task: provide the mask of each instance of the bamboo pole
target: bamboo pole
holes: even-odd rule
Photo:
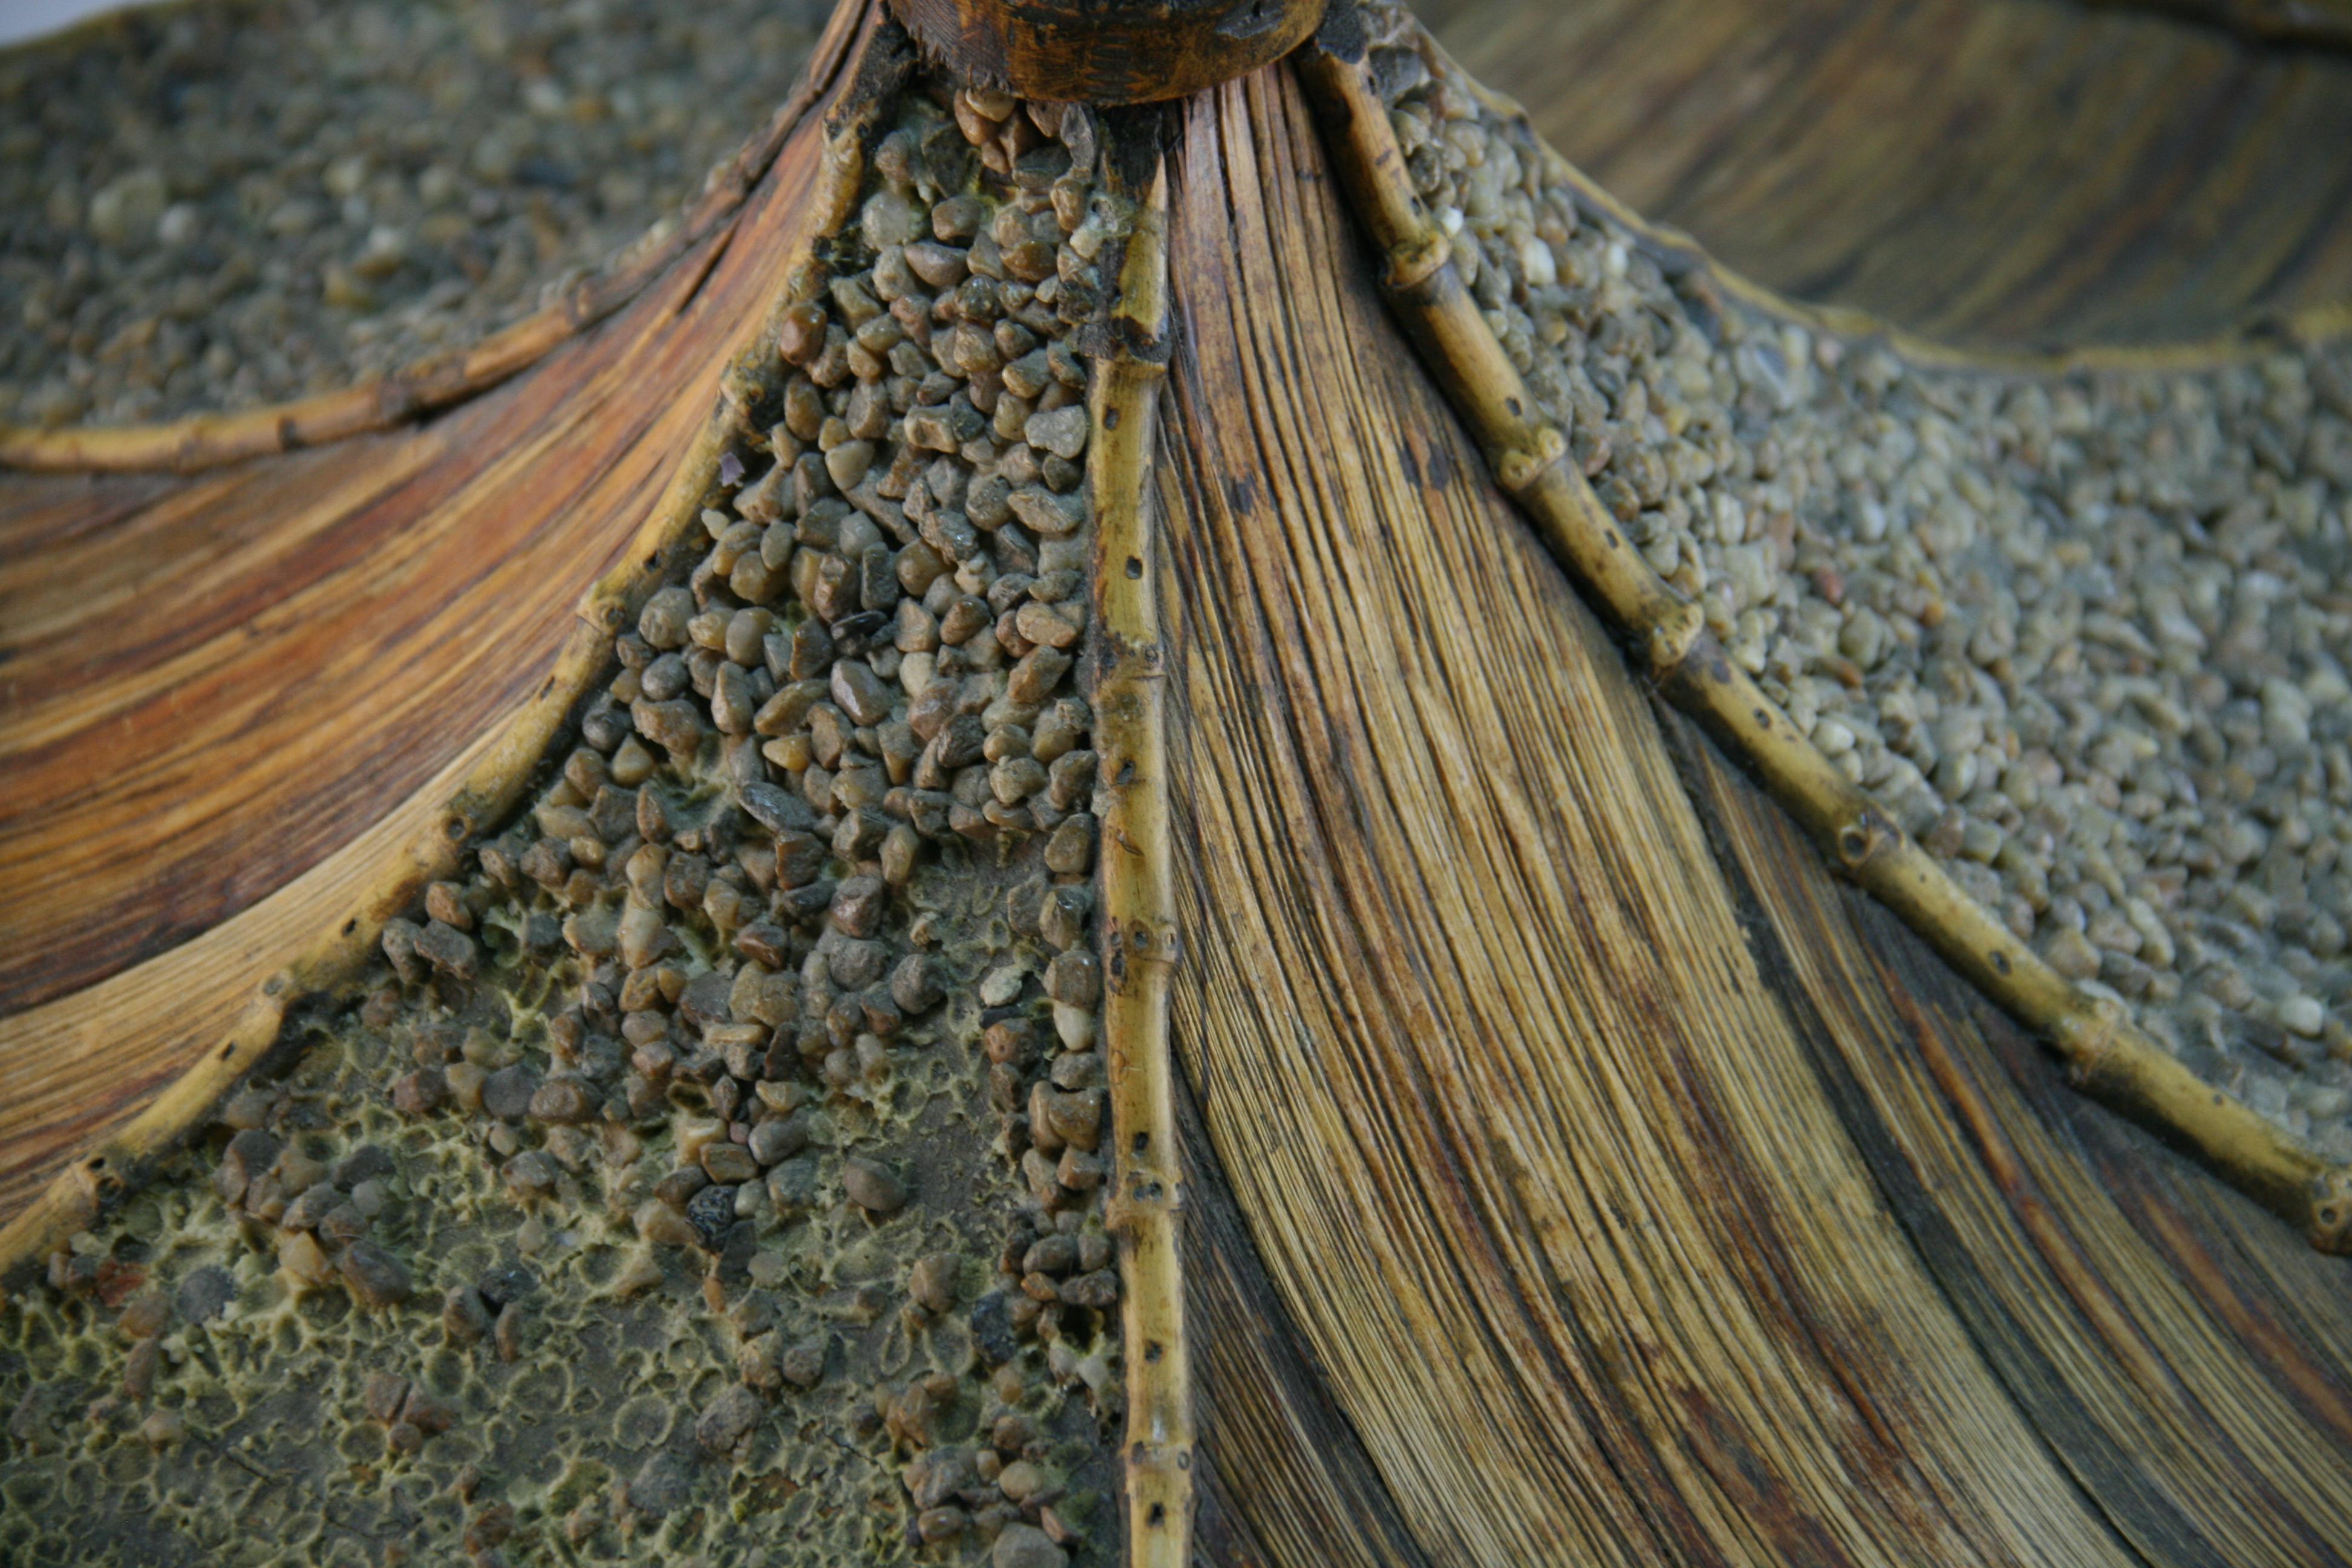
[[[1450,399],[1485,451],[1497,481],[1531,518],[1560,563],[1640,649],[1662,694],[1701,722],[1812,836],[1837,868],[1888,906],[1985,994],[2047,1041],[2082,1092],[2183,1144],[2226,1179],[2293,1223],[2322,1251],[2352,1252],[2352,1169],[2328,1163],[2241,1102],[2194,1077],[2112,999],[2077,989],[1969,897],[1931,854],[1906,837],[1720,647],[1701,612],[1658,576],[1621,532],[1568,454],[1566,434],[1537,418],[1535,402],[1453,268],[1449,241],[1413,192],[1386,107],[1363,68],[1364,47],[1350,7],[1341,6],[1298,59],[1351,205],[1383,259],[1383,288]]]
[[[1129,1568],[1189,1568],[1194,1492],[1191,1378],[1177,1234],[1184,1187],[1179,1163],[1168,1021],[1168,983],[1179,952],[1170,846],[1165,704],[1166,656],[1159,607],[1156,531],[1145,499],[1158,399],[1165,374],[1167,300],[1164,167],[1155,172],[1128,240],[1108,351],[1096,361],[1088,476],[1096,511],[1094,706],[1102,763],[1100,874],[1106,986],[1103,1017],[1114,1147],[1107,1224],[1118,1247],[1128,1412],[1125,1453]]]
[[[375,378],[302,398],[226,413],[206,413],[149,425],[37,427],[0,425],[0,467],[43,471],[109,472],[154,470],[193,472],[236,461],[317,446],[392,427],[480,395],[516,374],[621,309],[691,249],[729,227],[795,128],[835,75],[844,51],[856,40],[857,10],[845,6],[821,37],[789,96],[761,129],[713,172],[699,193],[554,301],[466,347],[426,354]]]

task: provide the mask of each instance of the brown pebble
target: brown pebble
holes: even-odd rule
[[[1010,1522],[999,1532],[990,1556],[991,1568],[1067,1568],[1068,1554],[1037,1527],[1023,1522]]]
[[[476,973],[478,958],[477,944],[472,937],[446,921],[436,919],[428,922],[424,931],[415,940],[415,952],[436,968],[459,978],[470,977]]]
[[[445,1340],[452,1345],[469,1346],[478,1343],[490,1331],[491,1322],[488,1312],[477,1291],[470,1286],[462,1285],[450,1288],[445,1297],[442,1317]]]
[[[951,1504],[923,1510],[917,1518],[917,1532],[925,1544],[938,1544],[959,1538],[970,1526],[969,1517],[963,1510]]]
[[[526,1116],[539,1087],[538,1081],[527,1067],[517,1065],[492,1071],[483,1082],[481,1107],[488,1115],[508,1121],[520,1121]]]
[[[161,1346],[155,1339],[142,1339],[133,1345],[125,1362],[122,1378],[122,1392],[125,1398],[137,1403],[144,1403],[152,1394],[161,1355]]]
[[[700,1413],[695,1427],[697,1442],[703,1451],[715,1457],[727,1453],[753,1428],[764,1410],[757,1393],[739,1384],[722,1390]]]
[[[781,1363],[783,1352],[780,1333],[772,1330],[746,1339],[737,1351],[737,1373],[747,1386],[765,1394],[773,1394],[781,1390],[783,1381]]]
[[[364,1239],[352,1242],[337,1258],[338,1268],[356,1298],[367,1307],[383,1309],[407,1300],[413,1289],[405,1268],[374,1243]]]
[[[729,1142],[715,1141],[704,1145],[698,1157],[704,1173],[712,1183],[731,1185],[752,1180],[759,1174],[759,1164],[751,1152],[744,1146]]]
[[[186,1431],[184,1418],[177,1409],[164,1408],[151,1412],[139,1428],[142,1438],[152,1448],[161,1449],[173,1445],[184,1439]]]
[[[524,1312],[520,1301],[510,1301],[499,1310],[493,1331],[494,1344],[501,1360],[509,1363],[519,1360],[523,1351]]]
[[[1076,1276],[1062,1282],[1059,1287],[1060,1300],[1071,1305],[1099,1310],[1108,1309],[1117,1302],[1118,1292],[1118,1278],[1114,1271],[1106,1269]]]
[[[753,1127],[746,1145],[750,1157],[762,1165],[772,1165],[801,1152],[809,1144],[809,1125],[805,1115],[771,1116]],[[749,1180],[749,1176],[728,1179]]]
[[[557,1074],[537,1088],[528,1104],[528,1115],[532,1121],[558,1123],[579,1123],[589,1120],[595,1114],[601,1100],[588,1081],[570,1074]]]
[[[554,1193],[558,1181],[558,1170],[553,1161],[543,1150],[525,1150],[506,1162],[501,1171],[504,1181],[516,1194],[526,1198],[542,1197]]]
[[[944,1314],[953,1310],[961,1266],[961,1259],[953,1253],[940,1252],[928,1255],[917,1261],[909,1275],[909,1292],[914,1300],[933,1314]]]
[[[853,1156],[845,1162],[843,1172],[844,1189],[852,1201],[873,1215],[886,1215],[897,1212],[908,1203],[909,1193],[902,1179],[882,1163],[861,1156]]]
[[[1011,701],[1026,705],[1040,704],[1049,696],[1069,668],[1072,661],[1069,655],[1055,647],[1040,647],[1034,648],[1016,664],[1007,679],[1006,695]]]
[[[792,1346],[780,1358],[780,1369],[786,1381],[802,1389],[813,1388],[823,1379],[829,1342],[822,1335]]]
[[[455,1423],[456,1412],[431,1394],[421,1384],[412,1384],[402,1408],[400,1419],[427,1436],[446,1432]]]
[[[397,1418],[409,1393],[409,1382],[395,1373],[379,1372],[371,1374],[362,1389],[362,1405],[370,1418],[380,1423],[389,1423]]]
[[[442,1069],[425,1067],[405,1075],[394,1082],[391,1096],[394,1108],[403,1115],[422,1116],[437,1110],[450,1100],[448,1083]]]
[[[1048,964],[1044,982],[1047,994],[1056,1001],[1075,1007],[1087,1008],[1094,1006],[1100,997],[1100,963],[1093,952],[1081,947],[1057,954]]]
[[[149,1290],[132,1299],[124,1308],[117,1322],[117,1329],[127,1337],[135,1340],[151,1338],[162,1332],[168,1324],[171,1314],[170,1301],[159,1292]]]

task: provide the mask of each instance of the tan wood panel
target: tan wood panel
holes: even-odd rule
[[[1897,1226],[1820,1089],[1801,1037],[1754,965],[1727,893],[1646,706],[1596,625],[1502,501],[1381,308],[1288,79],[1255,78],[1189,114],[1171,219],[1181,325],[1170,428],[1173,603],[1184,611],[1176,786],[1187,949],[1176,992],[1177,1040],[1219,1163],[1276,1294],[1414,1542],[1433,1563],[2125,1563],[2133,1552],[2018,1408]]]
[[[1645,216],[1688,230],[1730,267],[1795,297],[1846,304],[1954,342],[2021,348],[2215,336],[2256,314],[2352,300],[2352,57],[2266,47],[2151,13],[2034,0],[1419,0],[1414,6],[1472,75],[1519,101],[1551,144]]]

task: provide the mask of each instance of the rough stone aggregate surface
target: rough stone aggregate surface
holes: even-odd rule
[[[2283,348],[2192,371],[2023,374],[1919,365],[1880,342],[1841,339],[1732,300],[1585,202],[1525,123],[1486,106],[1396,5],[1374,5],[1374,62],[1416,190],[1454,238],[1454,259],[1493,328],[1627,534],[1825,753],[1954,868],[1963,886],[2069,976],[2121,996],[2183,1062],[2335,1160],[2352,1156],[2352,344]]]
[[[823,0],[720,0],[685,7],[641,0],[423,0],[404,5],[348,0],[202,0],[142,10],[0,54],[0,422],[122,424],[282,400],[339,386],[477,339],[535,310],[541,299],[675,219],[676,211],[786,97],[830,8]]]

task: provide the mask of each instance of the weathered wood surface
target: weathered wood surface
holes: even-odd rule
[[[1693,234],[1729,266],[1786,293],[1854,306],[1953,342],[2009,347],[2210,338],[2263,312],[2291,312],[2352,294],[2352,57],[2262,46],[2151,12],[2024,0],[1799,0],[1769,6],[1722,0],[1419,0],[1414,8],[1473,76],[1523,104],[1548,142],[1637,211]]]
[[[573,627],[583,592],[632,544],[709,416],[730,351],[762,321],[782,255],[804,218],[820,157],[814,108],[734,222],[689,252],[639,302],[518,379],[435,423],[187,478],[0,476],[0,766],[9,795],[0,830],[0,1216],[18,1209],[72,1153],[129,1119],[230,1028],[268,976],[415,876],[407,844],[436,828],[449,793],[531,707]],[[828,89],[862,16],[846,7],[817,49],[810,80]]]
[[[1650,700],[1505,501],[1382,311],[1295,90],[1261,76],[1188,114],[1171,225],[1181,324],[1165,458],[1180,648],[1178,815],[1188,947],[1174,994],[1177,1040],[1205,1131],[1195,1188],[1230,1183],[1231,1210],[1205,1199],[1192,1260],[1207,1468],[1203,1560],[1238,1562],[2322,1563],[2352,1542],[2352,1460],[2337,1372],[2352,1313],[2340,1270],[2212,1182],[2053,1087],[2042,1062],[1888,919],[1840,891],[1769,805],[1768,899],[1714,790],[1696,797]],[[1792,948],[1854,994],[1796,978]]]

